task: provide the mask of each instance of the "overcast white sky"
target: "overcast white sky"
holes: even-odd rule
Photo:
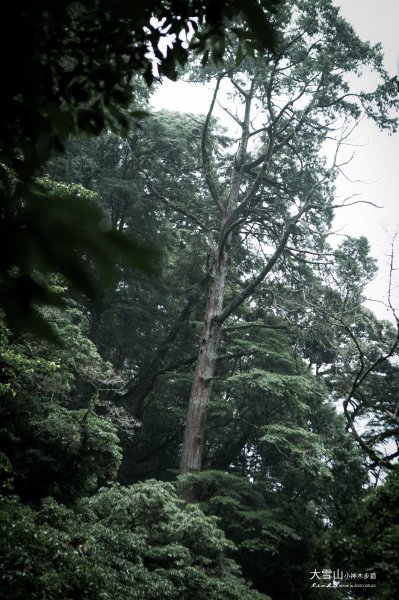
[[[346,169],[346,174],[354,183],[348,182],[343,176],[337,180],[337,195],[346,197],[354,193],[361,194],[357,199],[369,201],[384,207],[379,209],[367,204],[362,204],[338,210],[334,229],[344,228],[342,232],[354,236],[366,235],[370,242],[373,256],[377,258],[380,272],[368,289],[368,297],[378,300],[383,300],[388,287],[387,266],[387,256],[390,251],[390,240],[399,227],[399,132],[391,136],[381,132],[370,122],[362,121],[353,140],[357,145],[355,158]],[[333,0],[334,4],[340,7],[342,15],[350,22],[361,39],[374,43],[382,42],[386,68],[391,75],[399,75],[399,0]],[[152,101],[153,107],[196,113],[205,113],[209,105],[212,90],[190,84],[183,82],[174,83],[166,81],[159,89]],[[389,315],[381,304],[373,303],[372,308],[381,319]],[[399,287],[396,291],[399,305]]]
[[[336,222],[338,226],[346,225],[345,232],[355,236],[366,235],[370,242],[373,254],[378,260],[380,272],[375,281],[369,286],[368,293],[371,298],[380,299],[386,294],[388,283],[387,256],[390,251],[390,240],[399,227],[399,132],[389,136],[385,133],[379,132],[372,123],[364,121],[359,127],[356,137],[356,142],[363,145],[357,149],[355,158],[347,171],[352,180],[362,180],[368,183],[349,184],[341,177],[337,183],[337,192],[346,195],[353,193],[360,193],[359,199],[372,201],[384,208],[378,209],[368,205],[362,205],[337,211]],[[385,66],[390,75],[399,75],[399,0],[335,0],[334,4],[340,7],[342,15],[350,22],[361,39],[374,43],[381,42],[385,58]],[[382,318],[387,317],[387,312],[383,307],[373,303],[372,309]],[[396,288],[396,304],[399,305],[399,289]],[[399,243],[395,251],[399,256]]]

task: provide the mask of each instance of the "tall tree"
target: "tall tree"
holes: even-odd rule
[[[347,123],[364,112],[381,127],[392,131],[397,124],[390,114],[391,107],[397,106],[396,81],[390,80],[382,68],[379,50],[359,40],[328,0],[306,0],[282,9],[279,16],[286,27],[284,41],[277,56],[271,56],[260,63],[246,58],[238,65],[232,61],[217,73],[209,73],[209,78],[214,80],[214,95],[203,127],[201,143],[202,175],[214,207],[205,218],[189,211],[185,212],[187,219],[195,220],[198,230],[206,241],[210,258],[207,300],[203,329],[189,403],[181,460],[181,472],[200,470],[204,443],[206,406],[210,398],[223,326],[244,302],[253,296],[266,279],[271,280],[278,261],[284,257],[289,242],[295,253],[322,252],[334,206],[334,180],[339,164],[338,151],[348,131],[336,136],[332,161],[325,158],[323,150],[326,139],[333,135],[336,119],[342,119]],[[238,132],[239,141],[229,161],[219,166],[213,157],[208,137],[214,108],[223,91],[234,97],[235,105],[225,107]],[[350,72],[358,73],[366,63],[382,78],[377,90],[351,93],[344,75]],[[262,256],[258,270],[249,274],[238,264],[237,240],[245,240],[249,253],[256,252]],[[233,271],[240,278],[241,290],[229,297],[227,281]],[[154,181],[148,181],[151,190],[173,208],[173,202],[165,189],[160,193]]]

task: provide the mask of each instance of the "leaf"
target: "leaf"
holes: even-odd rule
[[[244,14],[252,32],[254,33],[264,48],[270,51],[275,50],[275,43],[276,39],[275,30],[272,26],[270,20],[260,6],[255,0],[235,0],[235,4],[239,9]]]

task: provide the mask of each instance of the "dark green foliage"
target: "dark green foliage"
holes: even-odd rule
[[[116,486],[101,489],[94,497],[82,499],[73,510],[64,507],[50,498],[43,501],[39,510],[35,511],[20,504],[16,498],[2,499],[0,511],[0,549],[2,597],[20,600],[27,598],[71,599],[76,598],[96,600],[100,598],[157,600],[162,599],[239,600],[268,598],[249,588],[241,578],[236,564],[225,556],[225,550],[233,547],[218,528],[215,519],[204,515],[198,506],[185,504],[178,499],[171,484],[148,481],[126,488]]]
[[[261,8],[256,2],[226,1],[191,2],[152,0],[137,2],[101,0],[82,3],[62,1],[55,3],[42,0],[37,3],[21,1],[13,4],[2,22],[0,34],[4,90],[1,101],[2,126],[1,135],[0,160],[26,176],[48,159],[53,151],[61,149],[69,135],[79,132],[96,136],[107,127],[125,133],[130,125],[127,116],[131,106],[132,92],[141,87],[137,77],[143,76],[148,85],[154,80],[153,66],[147,52],[150,47],[159,63],[159,73],[172,79],[176,77],[176,67],[186,64],[189,53],[178,34],[193,29],[199,34],[192,45],[195,52],[212,56],[219,61],[223,58],[226,20],[236,19],[238,15],[245,16],[240,38],[248,40],[259,39],[262,49],[275,47],[275,27],[270,25],[271,12],[279,5],[279,0],[263,0]],[[176,37],[172,42],[169,37],[165,56],[159,48],[159,43],[174,33]],[[140,118],[143,114],[133,108],[132,117]],[[162,23],[162,27],[151,22],[153,15]]]
[[[343,538],[345,531],[341,520],[329,521],[318,503],[323,495],[326,502],[332,489],[323,489],[327,479],[321,475],[318,479],[319,500],[314,492],[288,489],[283,484],[266,480],[254,482],[246,478],[219,471],[206,471],[179,478],[181,486],[194,485],[199,502],[205,513],[218,516],[226,536],[234,542],[236,548],[231,555],[242,567],[244,576],[251,580],[258,590],[280,600],[295,598],[306,600],[319,598],[319,591],[311,589],[310,574],[317,565],[331,565],[330,534],[331,528]],[[347,505],[349,513],[356,502],[348,502],[346,487],[341,498],[342,506]],[[341,474],[337,474],[333,484],[340,486]],[[352,471],[347,470],[349,477],[356,473],[352,466]],[[337,592],[332,598],[345,597]],[[341,462],[337,468],[346,468]],[[337,490],[336,497],[342,493]],[[355,493],[359,496],[359,488]]]
[[[48,314],[63,342],[63,346],[55,349],[32,336],[21,337],[18,343],[8,343],[6,329],[2,329],[1,471],[0,550],[2,598],[25,598],[166,598],[228,598],[235,599],[265,597],[250,589],[240,577],[237,565],[224,552],[233,547],[218,528],[215,520],[205,517],[199,508],[179,501],[172,486],[153,481],[126,488],[116,486],[98,491],[98,486],[115,477],[120,459],[119,442],[111,415],[97,414],[103,390],[115,379],[111,367],[102,361],[93,345],[84,335],[85,318],[70,300],[68,312]],[[94,399],[84,408],[78,408],[90,393]],[[15,492],[32,505],[24,504],[11,494]],[[88,493],[95,494],[90,498],[78,499]],[[121,419],[115,422],[121,428]]]
[[[399,473],[397,466],[389,475],[382,485],[375,488],[365,499],[356,522],[356,533],[352,541],[352,559],[357,568],[365,572],[373,572],[377,573],[376,582],[376,589],[369,594],[359,595],[360,598],[372,598],[376,600],[395,600],[399,593],[399,570],[397,557],[399,552]]]
[[[63,347],[56,350],[35,337],[27,336],[10,345],[3,327],[1,347],[1,379],[0,390],[1,436],[0,449],[8,459],[11,466],[14,491],[28,501],[37,500],[46,495],[50,495],[69,503],[77,497],[96,490],[98,486],[115,477],[121,458],[121,452],[115,426],[110,418],[96,414],[96,406],[99,402],[98,389],[105,386],[108,378],[112,375],[112,368],[101,360],[95,347],[82,333],[82,315],[77,309],[71,308],[62,314],[56,313],[45,315],[53,324],[63,343]],[[86,398],[80,396],[80,390],[85,392]]]
[[[238,549],[232,555],[242,567],[244,575],[253,582],[256,588],[274,598],[283,599],[316,597],[309,583],[310,574],[315,565],[330,565],[330,528],[342,536],[349,530],[358,509],[365,477],[360,458],[344,431],[343,419],[337,416],[333,407],[325,402],[326,388],[310,374],[300,360],[295,359],[285,330],[261,328],[257,322],[243,321],[226,334],[224,352],[228,358],[220,362],[208,413],[207,442],[204,457],[204,466],[218,471],[206,471],[180,479],[182,488],[194,486],[195,494],[206,513],[217,515],[228,538],[233,540]],[[149,406],[147,410],[149,418],[144,420],[144,429],[149,432],[157,410],[162,410],[162,403],[154,398],[155,407]],[[168,420],[162,422],[163,431],[168,428],[172,414],[180,414],[169,405]],[[163,407],[168,401],[163,392]]]
[[[124,233],[113,228],[106,215],[97,204],[95,195],[78,185],[56,183],[47,178],[35,180],[26,185],[19,183],[9,170],[2,168],[1,173],[3,191],[7,189],[7,201],[12,209],[12,215],[7,213],[0,225],[0,235],[7,251],[1,254],[0,258],[2,307],[7,317],[10,328],[16,333],[26,330],[44,336],[52,341],[57,341],[57,336],[37,309],[37,305],[62,305],[61,297],[52,291],[47,282],[49,273],[60,273],[78,290],[94,299],[99,293],[95,280],[98,269],[105,285],[116,278],[115,262],[122,259],[128,266],[148,271],[152,269],[156,253],[140,244]]]

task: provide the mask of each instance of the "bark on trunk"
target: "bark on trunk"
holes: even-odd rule
[[[201,339],[197,363],[191,390],[180,467],[180,472],[185,473],[200,470],[204,443],[204,434],[206,415],[206,406],[211,394],[213,378],[215,373],[220,334],[220,325],[217,319],[222,310],[227,269],[227,256],[225,252],[220,260],[215,262],[212,271],[206,309],[204,330]]]

